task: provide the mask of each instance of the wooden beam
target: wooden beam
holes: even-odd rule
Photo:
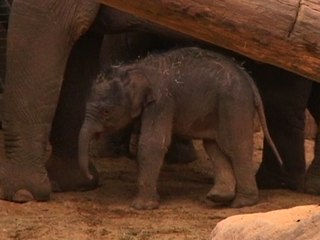
[[[276,0],[221,0],[217,1],[209,0],[96,0],[101,3],[171,29],[239,53],[256,60],[278,66],[320,82],[320,7],[319,0],[288,0],[284,1]]]

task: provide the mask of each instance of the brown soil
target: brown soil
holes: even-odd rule
[[[78,240],[95,239],[117,239],[121,240],[150,239],[172,240],[183,239],[208,239],[211,232],[217,222],[231,215],[258,212],[263,212],[278,209],[287,208],[299,205],[316,204],[320,203],[320,196],[314,196],[282,190],[260,190],[260,201],[256,206],[239,209],[213,206],[206,202],[204,196],[211,186],[211,177],[205,173],[209,168],[200,167],[199,162],[187,165],[165,165],[160,178],[159,188],[161,196],[161,205],[160,209],[149,211],[136,211],[129,207],[136,190],[136,169],[134,161],[124,158],[116,159],[96,159],[101,178],[102,186],[94,191],[82,192],[54,193],[50,202],[32,202],[24,204],[18,204],[0,201],[0,239],[43,239],[47,240],[62,239],[74,239]],[[254,156],[258,163],[261,153],[261,135],[257,134],[256,139],[256,150]],[[312,141],[306,141],[308,159],[312,159]],[[207,157],[201,155],[202,162]]]

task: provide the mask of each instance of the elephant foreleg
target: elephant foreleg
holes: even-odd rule
[[[138,154],[139,173],[138,180],[138,193],[132,204],[133,207],[137,209],[153,209],[159,207],[159,198],[157,188],[157,182],[164,159],[166,153],[171,141],[171,135],[173,111],[169,104],[159,108],[153,105],[148,107],[144,112],[142,116],[141,130],[141,134],[139,139]]]
[[[3,125],[5,140],[6,158],[0,160],[0,198],[15,201],[27,201],[31,199],[42,200],[48,200],[51,191],[51,187],[45,166],[50,154],[49,136],[52,122],[55,112],[63,79],[64,71],[73,43],[87,30],[94,19],[100,5],[94,2],[77,0],[67,1],[42,0],[22,1],[16,0],[12,7],[8,34],[6,87],[4,95],[4,116]]]

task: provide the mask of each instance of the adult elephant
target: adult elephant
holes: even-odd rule
[[[77,161],[77,139],[82,120],[86,95],[91,85],[91,80],[96,75],[99,65],[99,58],[100,48],[104,34],[131,30],[136,27],[144,29],[154,29],[155,27],[134,17],[104,6],[102,7],[96,1],[84,0],[15,0],[12,5],[8,35],[6,84],[4,96],[4,117],[3,124],[6,154],[6,158],[0,161],[0,181],[1,185],[0,198],[20,202],[32,200],[48,200],[53,187],[57,190],[69,190],[88,189],[98,186],[97,171],[91,166],[94,177],[93,181],[88,182],[79,172]],[[158,27],[159,32],[166,31]]]

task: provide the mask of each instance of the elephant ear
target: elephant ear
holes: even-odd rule
[[[144,106],[153,101],[154,99],[151,88],[150,83],[145,75],[142,70],[138,69],[129,69],[131,70],[127,70],[125,75],[128,82],[127,85],[128,94],[131,102],[131,116],[134,118],[140,115]]]

